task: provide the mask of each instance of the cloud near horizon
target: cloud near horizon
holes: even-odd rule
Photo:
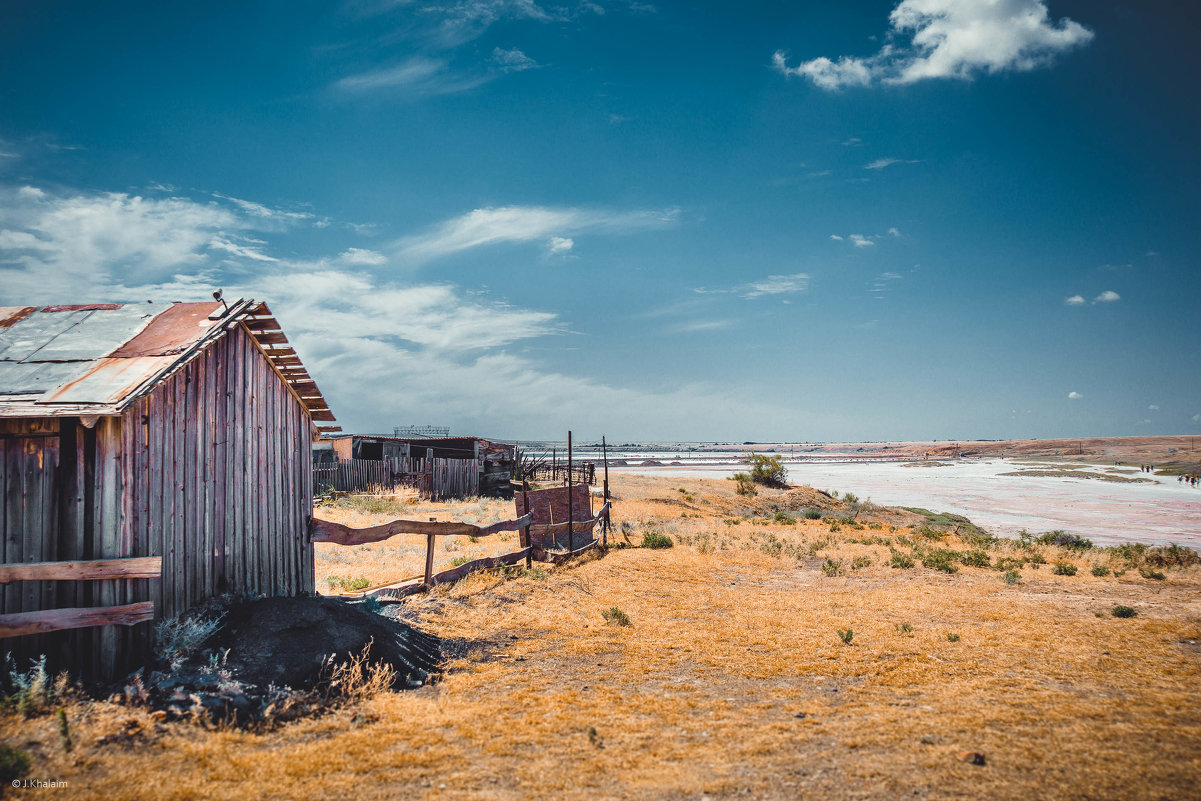
[[[836,60],[820,57],[789,67],[785,50],[775,51],[772,61],[774,68],[785,76],[803,77],[825,90],[877,84],[909,84],[932,78],[970,79],[980,72],[1028,71],[1050,63],[1056,55],[1091,41],[1094,32],[1067,17],[1052,21],[1044,0],[903,0],[890,13],[886,42],[875,55],[864,58],[843,55]]]

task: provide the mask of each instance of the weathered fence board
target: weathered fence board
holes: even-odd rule
[[[483,527],[465,523],[451,522],[394,520],[377,526],[361,528],[355,528],[311,517],[309,525],[312,542],[329,542],[344,545],[358,545],[381,541],[400,534],[414,534],[432,536],[461,536],[484,537],[503,531],[511,531],[525,527],[531,520],[527,514],[519,519],[503,521]]]
[[[313,465],[313,492],[331,488],[337,492],[369,491],[382,488],[389,489],[398,485],[412,486],[424,495],[435,499],[478,496],[480,483],[481,463],[478,459],[451,459],[407,457],[399,457],[383,460],[351,459]]]
[[[152,620],[154,616],[154,602],[140,602],[121,606],[57,609],[0,615],[0,638],[16,637],[62,630],[98,626],[119,625],[128,626]]]
[[[21,564],[0,564],[0,584],[20,581],[79,581],[101,579],[118,579],[157,578],[161,575],[162,557],[137,557],[100,560],[25,563]]]

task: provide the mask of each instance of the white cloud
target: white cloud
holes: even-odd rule
[[[877,277],[869,291],[872,295],[878,299],[882,299],[885,295],[890,283],[902,279],[903,275],[893,272],[884,272]]]
[[[1200,413],[1193,415],[1192,418],[1191,418],[1193,422],[1201,422],[1201,413]]]
[[[472,74],[458,74],[450,72],[447,61],[419,56],[414,56],[397,65],[378,68],[345,77],[335,82],[334,87],[345,92],[358,93],[381,90],[391,90],[413,95],[433,96],[467,91],[491,80],[496,76],[484,73]]]
[[[1078,294],[1065,298],[1065,304],[1071,306],[1078,306],[1086,304],[1085,298]]]
[[[276,262],[277,259],[265,253],[260,249],[251,244],[243,244],[232,241],[224,237],[219,236],[213,238],[208,244],[209,248],[226,252],[237,258],[247,259],[262,262]]]
[[[766,278],[746,284],[738,290],[742,297],[750,299],[768,295],[793,294],[807,291],[811,276],[805,272],[785,275],[770,275]]]
[[[339,256],[339,260],[343,263],[351,265],[381,265],[387,263],[387,257],[381,253],[367,249],[363,249],[350,247]]]
[[[894,227],[890,227],[888,230],[888,234],[894,237],[901,237],[901,234],[898,228]]]
[[[1101,293],[1094,299],[1094,303],[1110,303],[1120,300],[1120,296],[1117,292],[1110,290],[1106,290]]]
[[[835,234],[831,234],[829,239],[836,241],[842,241],[843,237],[839,235]]]
[[[1075,391],[1071,391],[1068,395],[1068,399],[1082,399],[1083,395]]]
[[[555,236],[550,238],[548,245],[549,253],[553,255],[556,254],[564,254],[570,252],[574,246],[574,240],[568,237],[563,237]]]
[[[670,327],[669,330],[676,333],[694,333],[721,330],[727,330],[733,326],[733,321],[729,319],[706,319],[691,322],[683,323]]]
[[[256,202],[220,194],[214,192],[213,196],[229,202],[245,213],[252,217],[288,224],[313,219],[314,215],[309,212],[288,211],[272,208]]]
[[[773,55],[773,66],[784,75],[806,77],[819,87],[828,90],[875,84],[907,84],[930,78],[970,79],[979,73],[997,73],[1011,70],[1024,71],[1048,64],[1056,55],[1091,41],[1092,31],[1070,19],[1051,20],[1044,0],[903,0],[891,11],[886,44],[874,55],[864,58],[842,56],[836,61],[821,57],[789,67],[783,50]]]
[[[486,245],[527,242],[548,239],[553,236],[566,239],[568,234],[589,231],[620,233],[669,225],[676,219],[676,210],[621,212],[590,209],[508,206],[478,209],[447,221],[421,234],[397,240],[393,245],[399,256],[412,261],[424,261]]]
[[[1149,411],[1157,411],[1161,408],[1157,405],[1155,404],[1151,404],[1147,407]]]
[[[852,234],[848,237],[855,247],[859,248],[875,246],[875,242],[871,237],[858,234]]]
[[[870,170],[881,170],[887,167],[897,164],[911,164],[920,163],[920,160],[906,160],[887,157],[877,159],[865,165],[863,169]]]
[[[517,72],[535,68],[539,66],[536,61],[517,48],[507,49],[495,47],[492,54],[492,62],[501,72]]]
[[[41,200],[47,195],[42,189],[31,186],[22,186],[18,191],[18,197],[33,200]]]

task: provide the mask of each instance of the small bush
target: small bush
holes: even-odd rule
[[[154,631],[155,646],[154,653],[163,662],[169,664],[174,671],[193,653],[219,628],[223,613],[211,618],[202,616],[184,617],[176,617],[163,620],[156,624]]]
[[[903,623],[893,624],[898,634],[906,635],[911,634],[914,630],[914,626],[908,622],[901,622]]]
[[[842,564],[841,560],[835,560],[827,557],[821,568],[823,573],[827,576],[832,577],[840,575],[842,571]]]
[[[805,509],[801,514],[805,520],[819,520],[822,516],[820,511],[816,509]]]
[[[31,766],[31,758],[24,752],[6,745],[0,745],[0,786],[7,786],[17,781],[28,774]]]
[[[1009,585],[1015,585],[1021,582],[1021,574],[1016,570],[1009,570],[1003,574],[1002,578],[1005,583]]]
[[[1162,580],[1166,578],[1165,574],[1149,567],[1142,567],[1139,571],[1143,578],[1151,580]]]
[[[641,542],[641,547],[653,549],[661,549],[673,547],[673,540],[667,535],[657,530],[651,530],[644,533]]]
[[[964,565],[974,567],[989,567],[991,563],[991,559],[987,552],[980,550],[970,550],[960,554],[959,559]]]
[[[787,472],[783,462],[783,457],[779,455],[771,456],[762,455],[752,451],[747,453],[742,461],[750,467],[750,478],[756,484],[778,488],[787,488]]]
[[[1140,566],[1144,560],[1148,549],[1146,545],[1141,543],[1126,543],[1114,547],[1112,550],[1114,554],[1126,564],[1128,568],[1134,568]]]
[[[847,645],[851,645],[854,636],[853,631],[850,627],[846,629],[838,629],[837,634],[842,642]]]
[[[1063,530],[1055,530],[1044,534],[1036,538],[1036,542],[1046,545],[1053,545],[1076,550],[1084,550],[1093,548],[1093,543],[1087,539],[1074,534],[1070,534]]]
[[[623,627],[627,627],[631,625],[631,621],[628,615],[617,607],[615,606],[602,611],[602,616],[607,623]]]
[[[7,672],[6,691],[3,698],[4,705],[15,710],[20,716],[29,717],[46,713],[66,700],[69,690],[69,680],[66,673],[61,673],[56,677],[52,677],[46,669],[46,654],[41,655],[37,660],[31,660],[29,670],[22,672],[9,652],[5,657],[5,665]]]
[[[463,556],[453,557],[450,564],[457,567],[467,563],[474,560],[471,556]]]
[[[890,566],[894,568],[905,569],[913,568],[915,564],[914,560],[910,555],[900,551],[894,550],[891,553]]]
[[[333,665],[334,653],[329,656],[322,668],[327,693],[352,703],[364,702],[392,688],[396,684],[397,670],[392,664],[382,661],[374,663],[370,661],[370,650],[373,644],[373,639],[357,654],[351,655],[347,661]]]
[[[797,518],[783,511],[777,511],[773,518],[774,522],[786,525],[796,525],[797,521]]]
[[[954,573],[958,571],[958,567],[955,563],[956,555],[954,551],[943,549],[932,549],[924,553],[920,558],[921,564],[925,567],[948,573]]]
[[[996,570],[1004,572],[1019,569],[1026,563],[1024,559],[1008,557],[998,557],[992,566]]]
[[[1034,566],[1043,565],[1048,563],[1044,555],[1038,552],[1033,552],[1029,558],[1029,563]]]
[[[1174,567],[1185,568],[1198,564],[1201,560],[1197,552],[1190,548],[1172,544],[1168,546],[1161,546],[1148,549],[1145,555],[1145,560],[1148,565],[1158,568],[1170,568]]]
[[[1114,617],[1121,618],[1132,618],[1138,615],[1137,611],[1131,607],[1122,605],[1118,605],[1113,608],[1111,613]]]
[[[750,475],[744,472],[737,472],[732,477],[736,484],[736,494],[747,497],[753,497],[757,495],[757,491]]]
[[[1091,575],[1098,577],[1104,577],[1109,575],[1111,571],[1107,566],[1099,565],[1094,565],[1091,569]]]
[[[858,556],[853,559],[851,565],[851,570],[858,570],[870,566],[872,562],[871,558],[867,556]]]
[[[1076,565],[1066,562],[1060,561],[1055,564],[1052,572],[1056,575],[1073,576],[1077,574],[1078,569]]]
[[[960,636],[956,633],[948,633],[945,638],[950,642],[954,643],[960,641]]]

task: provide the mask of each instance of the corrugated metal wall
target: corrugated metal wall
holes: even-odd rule
[[[271,367],[257,343],[239,325],[131,406],[121,418],[101,418],[92,430],[77,424],[77,419],[47,420],[0,421],[0,482],[4,503],[2,530],[5,563],[162,555],[162,579],[91,582],[20,582],[2,587],[3,613],[71,606],[106,606],[153,599],[158,618],[175,616],[201,600],[223,593],[290,595],[314,592],[313,554],[306,527],[311,512],[312,426],[302,405]],[[89,674],[110,677],[140,661],[150,644],[150,625],[108,627],[2,641],[0,647],[26,657],[48,652],[56,662]]]

